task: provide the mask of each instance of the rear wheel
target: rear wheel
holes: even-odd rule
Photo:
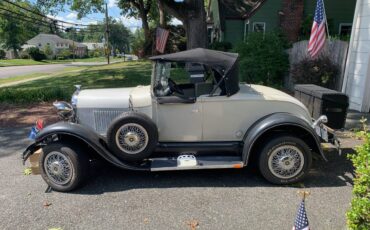
[[[259,167],[262,175],[269,181],[275,184],[288,184],[295,183],[302,180],[306,176],[311,165],[312,160],[312,156],[311,151],[305,142],[298,138],[286,135],[282,136],[276,136],[269,140],[264,147],[263,147],[259,157]]]
[[[88,174],[88,169],[89,161],[86,155],[79,146],[70,143],[58,142],[53,142],[43,147],[43,152],[40,158],[40,162],[39,163],[41,174],[46,183],[55,191],[66,192],[75,189],[82,184],[85,180]]]

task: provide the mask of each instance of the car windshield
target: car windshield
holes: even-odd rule
[[[203,65],[192,63],[159,62],[156,62],[154,70],[153,88],[155,96],[159,97],[168,96],[177,96],[189,98],[193,97],[197,97],[203,95],[209,95],[216,86],[219,81],[221,81],[221,76],[215,71]],[[225,95],[224,84],[219,84],[215,95]]]

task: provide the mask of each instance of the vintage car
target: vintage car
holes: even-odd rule
[[[152,57],[153,67],[151,85],[128,88],[96,89],[77,89],[72,98],[71,103],[63,102],[53,103],[63,121],[44,127],[35,138],[35,142],[26,149],[23,154],[24,161],[41,147],[42,151],[39,162],[42,177],[54,191],[70,191],[81,185],[88,175],[91,159],[102,159],[122,169],[135,170],[158,171],[208,169],[243,168],[254,161],[265,179],[275,184],[289,184],[302,180],[307,174],[311,165],[313,152],[325,159],[320,143],[330,141],[331,136],[323,124],[328,119],[324,116],[314,121],[303,104],[286,93],[264,86],[239,83],[238,54],[198,48],[182,52]],[[185,77],[177,84],[171,75],[171,69],[176,72],[179,67],[184,67]]]

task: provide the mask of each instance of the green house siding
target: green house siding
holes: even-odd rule
[[[224,41],[229,42],[233,45],[233,47],[237,44],[243,41],[244,37],[244,24],[245,26],[244,20],[225,20],[225,26],[224,37]]]
[[[330,24],[330,35],[338,35],[339,33],[339,27],[341,23],[352,23],[353,21],[354,13],[356,4],[356,0],[330,0],[332,1],[325,0],[325,5],[327,17]],[[316,0],[306,0],[305,3],[304,10],[304,14],[305,16],[314,15],[314,13],[316,5]]]
[[[248,32],[252,32],[253,30],[253,23],[258,22],[264,22],[265,24],[265,28],[266,32],[276,30],[279,26],[279,16],[278,12],[281,10],[282,6],[282,1],[270,0],[268,0],[249,20]]]

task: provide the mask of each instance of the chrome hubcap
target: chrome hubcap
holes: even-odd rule
[[[134,123],[130,123],[123,125],[117,132],[116,137],[116,141],[120,150],[121,150],[126,153],[131,154],[135,154],[140,152],[144,150],[146,147],[148,143],[148,135],[146,130],[141,125]]]
[[[71,179],[73,174],[73,169],[71,161],[63,154],[59,152],[55,151],[50,153],[46,156],[46,157],[44,161],[44,168],[47,175],[50,180],[55,183],[61,185],[67,184]]]
[[[268,161],[269,170],[277,177],[284,179],[289,179],[297,175],[302,171],[304,164],[304,158],[303,154],[300,149],[292,145],[284,145],[275,149],[271,154]]]

